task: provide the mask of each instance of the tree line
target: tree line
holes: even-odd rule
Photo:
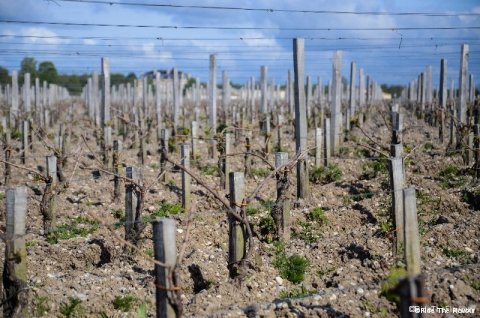
[[[31,74],[31,85],[34,85],[35,78],[39,78],[41,82],[45,81],[62,86],[68,89],[70,95],[80,95],[83,87],[87,84],[87,81],[91,74],[59,74],[59,73],[54,63],[50,61],[43,61],[39,63],[32,57],[26,57],[20,62],[19,81],[20,85],[22,85],[24,81],[24,74],[29,73]],[[112,73],[110,81],[112,85],[116,85],[129,82],[133,84],[134,80],[138,78],[132,71],[126,75],[119,73]],[[0,84],[2,85],[11,84],[11,76],[10,76],[7,68],[0,66]]]

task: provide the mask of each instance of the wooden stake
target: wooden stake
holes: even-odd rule
[[[277,182],[276,186],[277,188],[277,198],[275,206],[272,210],[272,218],[274,219],[278,235],[278,239],[287,242],[290,238],[290,200],[287,193],[288,187],[288,170],[278,172],[276,176]],[[275,155],[275,167],[278,168],[288,163],[288,153],[282,152],[276,152]]]
[[[10,188],[6,190],[6,217],[5,256],[3,276],[3,281],[5,296],[4,295],[3,312],[5,317],[28,317],[27,307],[28,303],[28,291],[27,258],[25,240],[26,219],[27,207],[27,187],[18,187],[16,188]]]
[[[130,182],[127,182],[125,188],[125,240],[134,244],[137,242],[139,233],[135,230],[139,228],[136,223],[142,222],[140,217],[142,211],[138,211],[141,205],[142,196],[137,186]],[[141,169],[136,167],[126,167],[126,178],[130,179],[137,183],[141,184],[143,180],[143,175]]]
[[[404,211],[404,237],[405,259],[407,267],[408,276],[414,276],[419,275],[421,271],[420,258],[420,245],[418,227],[415,187],[411,187],[403,189]]]
[[[182,170],[182,206],[185,212],[190,211],[191,201],[191,177],[186,172]],[[181,145],[181,163],[185,168],[190,169],[190,145],[185,143]]]
[[[305,99],[304,78],[304,38],[297,38],[293,40],[294,58],[294,73],[295,81],[294,85],[295,97],[295,127],[296,149],[296,154],[299,155],[303,153],[307,150],[307,132],[306,109]],[[308,194],[309,182],[308,177],[307,162],[305,158],[300,158],[297,162],[297,198],[306,198]]]
[[[392,198],[391,219],[394,225],[396,235],[396,239],[395,250],[397,255],[402,254],[403,250],[404,242],[404,222],[403,215],[404,213],[403,190],[405,183],[404,177],[404,173],[403,158],[399,157],[391,157],[389,160],[390,186],[392,193]]]
[[[233,278],[238,274],[238,263],[244,258],[246,250],[246,234],[244,225],[231,215],[229,215],[229,266],[230,277]],[[229,176],[230,190],[230,206],[240,213],[244,195],[244,185],[245,187],[244,174],[241,172],[230,172]]]
[[[152,222],[153,230],[154,256],[157,261],[164,263],[167,267],[160,266],[159,264],[155,264],[156,307],[156,318],[177,318],[176,313],[171,301],[174,296],[174,286],[172,277],[174,268],[176,264],[177,251],[176,244],[176,224],[175,220],[166,218],[161,218]]]

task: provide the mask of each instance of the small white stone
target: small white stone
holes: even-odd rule
[[[184,230],[179,228],[180,229],[177,229],[178,234],[179,233],[183,233]]]
[[[151,212],[155,211],[155,207],[153,206],[149,206],[148,209],[149,212]]]
[[[364,294],[364,290],[362,288],[358,288],[356,292],[358,292],[356,293],[361,295]]]
[[[220,298],[219,299],[223,297],[221,295],[217,295],[216,298]]]
[[[473,253],[474,252],[471,248],[467,247],[465,247],[465,251],[469,253]]]
[[[367,311],[367,312],[364,313],[365,317],[370,317],[371,315],[371,313]]]
[[[276,278],[275,276],[275,281],[276,281],[278,285],[283,285],[283,279],[281,277],[277,276]]]
[[[330,301],[335,301],[337,298],[336,294],[332,294],[329,298]]]

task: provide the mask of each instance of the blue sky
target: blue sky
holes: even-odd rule
[[[292,37],[305,37],[306,54],[305,69],[315,80],[319,75],[325,84],[330,78],[333,51],[337,49],[344,51],[342,73],[348,78],[350,61],[354,61],[379,83],[405,84],[424,70],[427,65],[433,65],[434,86],[438,83],[440,58],[448,59],[448,77],[457,83],[461,43],[468,43],[470,47],[469,71],[478,78],[480,74],[480,30],[391,30],[397,28],[414,27],[480,27],[480,1],[466,0],[419,1],[415,0],[357,1],[291,0],[287,1],[259,0],[234,1],[230,0],[212,1],[120,0],[125,2],[162,3],[283,9],[392,12],[430,12],[455,14],[451,16],[433,16],[410,15],[406,16],[296,13],[160,8],[68,2],[57,0],[0,0],[0,20],[149,25],[202,26],[225,26],[272,29],[228,30],[133,28],[0,23],[0,65],[12,70],[18,69],[23,56],[33,56],[39,61],[49,60],[54,62],[61,73],[88,73],[100,69],[100,56],[109,57],[112,72],[126,73],[132,70],[138,74],[154,69],[168,69],[174,66],[206,82],[208,73],[208,55],[217,53],[218,65],[217,77],[220,82],[222,70],[226,70],[235,83],[244,83],[251,75],[259,79],[261,65],[268,65],[270,78],[283,85],[288,69],[292,69]],[[278,28],[345,28],[351,30],[282,30]],[[358,28],[389,28],[390,30],[357,30]],[[479,14],[467,16],[455,16],[459,12]],[[108,39],[87,39],[87,37],[103,37]],[[56,36],[69,36],[65,40]]]

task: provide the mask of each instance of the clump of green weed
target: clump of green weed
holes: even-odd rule
[[[68,297],[68,302],[64,303],[60,306],[60,312],[63,316],[67,318],[74,317],[77,315],[82,315],[84,311],[83,307],[81,305],[82,301],[79,299],[75,297]]]
[[[47,235],[47,241],[51,244],[56,244],[60,240],[66,240],[77,237],[85,237],[90,234],[96,231],[99,227],[98,221],[87,218],[82,216],[79,216],[75,218],[70,218],[68,223],[66,223],[59,225],[52,231]]]
[[[385,175],[388,174],[388,159],[384,156],[382,156],[374,160],[372,160],[364,164],[363,169],[364,167],[364,172],[362,176],[362,179],[373,179],[381,175]]]
[[[303,286],[299,287],[301,288],[294,288],[290,290],[284,290],[280,292],[279,297],[280,299],[295,298],[299,298],[304,297],[318,293],[315,289],[311,290],[308,289]]]
[[[311,172],[309,176],[309,180],[313,183],[318,184],[326,184],[340,180],[342,176],[342,172],[337,164],[330,164],[325,167],[315,167]]]
[[[382,296],[386,297],[389,301],[397,303],[401,302],[400,301],[400,295],[393,290],[397,287],[401,280],[407,276],[407,272],[405,268],[401,266],[395,266],[390,269],[387,278],[381,285],[381,292]]]
[[[275,233],[275,224],[273,219],[270,215],[265,217],[261,218],[259,223],[260,233],[264,238],[267,242],[271,242]]]
[[[263,177],[267,177],[271,172],[271,171],[265,168],[252,168],[251,170],[251,174],[254,176]]]
[[[281,277],[288,280],[294,284],[298,284],[304,280],[306,271],[310,265],[307,259],[299,255],[286,256],[284,248],[286,246],[282,243],[274,244],[275,258],[273,265],[279,272]]]
[[[272,210],[275,204],[275,201],[271,200],[272,199],[269,199],[262,201],[261,204],[263,208],[269,212]]]
[[[128,294],[126,295],[116,296],[112,303],[113,303],[114,309],[119,310],[125,312],[129,312],[138,301],[138,300],[139,299],[132,295]]]
[[[183,207],[179,204],[175,203],[174,204],[166,202],[165,202],[160,205],[160,207],[149,215],[145,217],[145,222],[150,222],[156,219],[157,218],[168,217],[166,216],[177,215],[183,213],[184,211]]]
[[[35,308],[34,309],[34,313],[36,317],[42,317],[45,315],[50,311],[50,307],[48,303],[48,297],[36,295],[33,301],[34,303]]]
[[[257,214],[259,211],[259,209],[254,207],[247,207],[246,210],[246,214],[250,216]]]
[[[201,174],[204,175],[214,175],[218,174],[218,166],[214,164],[208,164],[208,163],[201,167],[200,168]]]
[[[467,180],[463,173],[456,165],[450,164],[439,172],[436,179],[437,179],[444,188],[453,188],[462,186],[466,184]]]
[[[328,224],[328,219],[326,215],[325,216],[325,211],[321,208],[319,207],[315,207],[317,208],[312,209],[309,214],[308,217],[309,220],[314,221],[321,225]]]
[[[312,244],[318,241],[321,237],[317,230],[315,226],[312,222],[300,221],[297,223],[300,227],[300,231],[297,230],[292,233],[292,237],[300,239],[302,240],[309,244]]]
[[[462,258],[466,256],[466,252],[464,250],[457,248],[453,247],[451,248],[447,246],[445,246],[442,248],[442,252],[446,257],[453,258]]]

